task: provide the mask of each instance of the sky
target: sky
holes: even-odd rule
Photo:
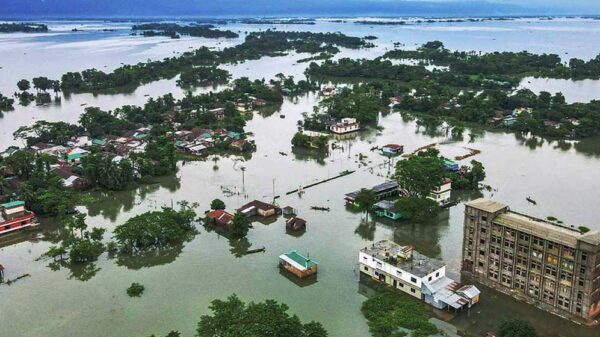
[[[228,16],[331,16],[384,15],[391,16],[414,15],[425,16],[462,15],[507,15],[516,14],[525,15],[548,14],[600,14],[600,0],[422,0],[0,0],[0,18],[21,17],[99,17],[120,16],[125,17],[148,16],[192,16],[205,17]]]

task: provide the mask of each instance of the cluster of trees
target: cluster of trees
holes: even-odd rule
[[[399,65],[394,65],[391,61],[378,58],[372,60],[362,59],[355,60],[347,58],[343,58],[337,61],[327,60],[319,65],[313,61],[305,72],[312,77],[356,78],[379,79],[392,80],[408,82],[421,79],[430,74],[423,66]]]
[[[142,284],[135,282],[134,282],[127,288],[126,293],[131,297],[140,297],[144,291],[146,289],[145,288]]]
[[[425,337],[437,334],[438,330],[435,325],[428,321],[428,314],[427,310],[422,303],[401,295],[386,290],[385,292],[369,298],[362,305],[361,310],[367,321],[372,336],[376,337],[403,336],[397,332],[402,328],[411,330],[411,336],[416,337]]]
[[[209,307],[212,313],[208,315],[203,315],[198,323],[196,331],[198,337],[231,336],[260,336],[283,337],[326,337],[329,333],[317,322],[302,323],[296,315],[291,315],[287,312],[289,307],[285,304],[270,300],[257,303],[253,302],[245,303],[234,294],[229,296],[227,300],[214,300]]]
[[[307,135],[301,132],[296,132],[291,141],[292,145],[295,147],[312,149],[314,148],[320,151],[327,151],[328,147],[328,137],[324,135],[317,136],[313,137]]]
[[[85,220],[85,214],[77,214],[66,220],[66,226],[68,230],[67,236],[59,247],[55,245],[50,247],[46,255],[56,260],[58,258],[62,259],[64,255],[68,255],[70,263],[85,263],[95,261],[103,253],[105,248],[102,242],[103,236],[106,230],[102,228],[95,227],[89,230]]]
[[[270,84],[286,95],[289,96],[295,96],[318,90],[319,86],[316,82],[309,79],[302,79],[296,82],[293,76],[286,76],[280,73],[275,76],[276,80],[274,79],[270,80]]]
[[[139,251],[157,249],[168,246],[171,244],[185,241],[194,231],[194,227],[193,223],[197,215],[189,204],[183,202],[179,210],[167,207],[163,207],[161,211],[152,211],[140,214],[127,220],[125,223],[116,227],[113,232],[116,243],[121,251],[135,253]]]
[[[227,83],[231,75],[227,70],[221,69],[214,66],[200,66],[186,69],[181,72],[179,79],[177,82],[177,84],[184,87],[189,86],[199,86],[211,84],[222,83]]]
[[[146,24],[133,25],[132,30],[137,31],[143,31],[144,36],[148,32],[153,32],[162,35],[170,36],[185,35],[196,37],[213,38],[236,38],[240,36],[236,33],[229,30],[221,30],[217,29],[212,25],[181,25],[173,23],[146,23]]]
[[[474,75],[497,75],[520,78],[531,75],[558,78],[584,79],[589,78],[596,79],[600,77],[600,55],[586,62],[580,59],[574,58],[570,59],[568,65],[563,64],[560,56],[553,54],[533,54],[526,51],[518,52],[500,52],[484,53],[451,51],[445,48],[441,41],[431,41],[416,50],[395,50],[387,52],[383,57],[395,59],[413,59],[427,61],[437,65],[448,66],[450,72]]]
[[[0,33],[13,33],[18,32],[27,33],[31,33],[48,32],[48,28],[46,24],[30,23],[0,23]]]
[[[372,124],[376,122],[381,112],[389,102],[387,97],[383,98],[379,87],[372,84],[357,84],[351,87],[342,88],[337,95],[330,96],[322,100],[319,104],[321,111],[334,119],[351,118],[355,118],[358,122],[366,124]]]
[[[536,331],[527,321],[520,319],[513,319],[502,322],[498,331],[498,337],[537,337],[538,335]]]
[[[0,113],[13,110],[14,108],[14,99],[7,97],[0,93]]]
[[[178,74],[198,66],[214,66],[221,64],[248,60],[259,59],[264,56],[276,56],[289,51],[306,52],[316,54],[325,52],[330,54],[336,52],[336,46],[348,48],[356,48],[371,47],[372,44],[361,38],[348,36],[340,33],[287,32],[267,30],[260,32],[254,32],[247,35],[244,42],[233,47],[229,47],[219,51],[214,51],[204,47],[185,53],[180,56],[169,58],[159,61],[151,61],[134,65],[125,65],[116,69],[109,74],[96,69],[89,69],[79,72],[68,72],[61,77],[61,90],[72,92],[91,92],[111,90],[133,89],[141,84],[166,78],[172,78]],[[206,31],[216,31],[211,28]]]
[[[35,157],[29,150],[17,150],[8,157],[0,161],[0,165],[8,168],[23,182],[13,192],[19,192],[20,197],[26,204],[27,208],[40,215],[59,216],[64,216],[73,210],[74,206],[83,201],[81,197],[76,195],[73,191],[66,189],[63,184],[61,178],[51,171],[51,165],[56,162],[56,158],[52,156],[45,154]]]
[[[406,218],[414,221],[421,222],[436,216],[440,210],[439,205],[434,201],[428,198],[434,188],[440,185],[444,178],[448,178],[452,179],[452,185],[453,189],[479,189],[479,183],[485,179],[485,170],[483,164],[475,160],[471,161],[471,167],[463,167],[460,172],[456,173],[446,171],[444,165],[444,158],[439,155],[439,151],[434,148],[430,148],[407,159],[398,162],[396,168],[396,177],[400,185],[410,193],[409,197],[401,198],[396,202],[395,206]]]

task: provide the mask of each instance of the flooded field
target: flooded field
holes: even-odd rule
[[[311,111],[319,97],[311,93],[285,102],[274,114],[256,113],[245,129],[254,134],[257,150],[250,158],[233,157],[181,163],[177,174],[134,190],[94,195],[97,201],[80,210],[88,215],[88,225],[111,229],[136,214],[184,200],[199,203],[198,214],[209,208],[210,201],[219,196],[231,211],[253,199],[276,200],[280,206],[292,205],[307,222],[307,232],[300,236],[286,234],[283,217],[266,223],[255,222],[246,241],[234,242],[199,224],[195,239],[156,254],[134,259],[104,256],[81,270],[58,265],[40,257],[50,245],[59,241],[61,224],[46,218],[38,231],[19,235],[0,243],[0,261],[7,269],[8,279],[26,273],[32,275],[10,286],[0,285],[2,336],[143,336],[177,330],[190,337],[200,316],[208,312],[209,301],[236,293],[244,300],[261,301],[269,297],[286,303],[303,321],[319,320],[333,337],[368,337],[368,329],[359,307],[365,298],[358,282],[357,259],[359,249],[378,239],[390,239],[447,262],[450,276],[459,279],[464,202],[482,195],[478,193],[453,193],[452,198],[461,202],[426,224],[398,223],[369,219],[344,207],[344,193],[383,182],[393,170],[394,162],[369,149],[389,143],[403,144],[407,152],[434,142],[443,154],[450,157],[467,153],[471,147],[483,152],[474,158],[486,165],[486,183],[493,189],[483,194],[510,205],[512,209],[544,218],[551,215],[576,226],[584,225],[600,231],[596,210],[600,187],[600,139],[590,139],[580,142],[553,141],[475,129],[466,130],[464,140],[451,140],[438,130],[425,130],[408,116],[397,113],[380,115],[380,130],[370,129],[336,140],[339,147],[327,155],[292,150],[290,142],[302,113]],[[174,42],[169,39],[129,37],[127,26],[105,35],[94,30],[73,38],[70,29],[79,23],[55,23],[65,30],[50,37],[0,36],[0,92],[11,93],[18,79],[40,75],[55,77],[64,72],[89,67],[108,68],[166,56],[189,48],[217,42],[192,38]],[[277,29],[338,31],[357,36],[379,35],[378,47],[365,51],[344,51],[344,57],[378,57],[397,40],[409,45],[439,39],[449,47],[464,50],[529,50],[535,52],[552,52],[590,59],[600,51],[582,47],[600,34],[600,22],[581,21],[569,22],[486,22],[417,27],[372,27],[363,25],[322,23],[312,26],[284,26]],[[11,145],[13,130],[41,119],[75,122],[85,105],[111,109],[126,104],[143,104],[147,98],[170,93],[179,98],[185,93],[170,79],[147,84],[128,94],[106,95],[75,95],[63,98],[61,106],[19,107],[0,118],[0,144]],[[527,318],[543,336],[559,336],[557,331],[568,331],[568,336],[597,336],[599,330],[580,327],[484,288],[480,305],[450,322],[469,335],[478,336],[493,329],[502,319],[517,316]],[[294,62],[304,55],[291,55],[228,66],[234,77],[269,78],[280,72],[300,76],[306,65]],[[300,283],[279,272],[276,257],[294,248],[308,253],[321,264],[316,282]],[[286,192],[335,175],[347,169],[356,172],[306,190],[303,195]],[[124,292],[131,282],[142,282],[147,289],[141,298],[131,299]],[[265,246],[267,252],[244,256],[246,250]],[[267,27],[231,26],[227,28],[242,31]],[[17,60],[22,50],[28,50],[31,60]],[[329,207],[329,212],[310,210],[314,205]],[[561,85],[568,100],[586,99],[573,96]],[[532,80],[538,90],[553,91]],[[367,156],[362,165],[358,160],[359,152]],[[537,205],[528,204],[526,196],[536,199]],[[566,39],[577,28],[577,39]],[[48,63],[41,62],[43,54],[48,55]],[[86,27],[97,27],[95,22],[87,22]]]

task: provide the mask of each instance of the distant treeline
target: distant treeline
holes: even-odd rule
[[[279,56],[291,51],[302,53],[319,54],[323,53],[332,54],[339,52],[338,47],[350,48],[354,49],[374,46],[364,38],[349,36],[339,33],[284,32],[267,30],[263,32],[254,32],[247,35],[244,42],[233,47],[229,47],[219,51],[214,51],[204,47],[184,53],[180,56],[165,59],[161,61],[151,61],[134,65],[125,65],[116,69],[109,74],[96,69],[88,69],[81,72],[68,72],[61,77],[61,89],[66,92],[88,92],[121,90],[125,88],[132,89],[142,84],[166,78],[172,78],[181,73],[186,73],[186,80],[192,78],[192,71],[199,66],[215,67],[220,64],[242,62],[242,61],[259,59],[265,56]],[[201,83],[204,78],[222,80],[228,75],[216,69],[204,69],[198,78]]]
[[[47,25],[34,23],[0,23],[0,33],[9,33],[22,32],[27,33],[44,32],[48,32],[48,28]]]
[[[238,34],[229,30],[221,30],[217,29],[212,25],[185,25],[187,26],[171,23],[149,23],[145,24],[134,25],[131,30],[138,31],[143,31],[145,36],[162,35],[171,36],[175,36],[178,34],[196,37],[213,38],[236,38],[240,36]],[[155,32],[153,34],[148,32]]]

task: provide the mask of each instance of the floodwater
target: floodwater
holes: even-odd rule
[[[286,234],[283,217],[265,223],[255,222],[246,241],[234,242],[200,225],[194,240],[138,259],[102,255],[99,261],[81,268],[58,266],[40,257],[50,245],[60,241],[60,225],[46,218],[38,232],[20,234],[0,243],[0,260],[9,279],[27,273],[31,275],[9,286],[0,285],[0,324],[3,336],[144,336],[177,330],[190,337],[200,316],[208,312],[209,301],[236,293],[244,300],[261,301],[269,297],[286,303],[303,321],[320,320],[333,337],[369,336],[367,326],[359,308],[365,298],[356,271],[358,250],[375,240],[392,239],[401,244],[413,244],[418,251],[447,261],[450,275],[460,280],[463,202],[482,195],[477,192],[453,192],[453,197],[462,203],[442,213],[428,224],[395,223],[370,219],[344,208],[343,194],[384,181],[393,164],[369,148],[390,143],[404,144],[406,152],[437,141],[441,153],[449,157],[468,153],[467,147],[483,150],[475,159],[486,165],[486,183],[494,189],[483,194],[510,205],[512,209],[542,217],[553,215],[568,224],[583,225],[600,231],[596,210],[600,183],[600,141],[560,142],[474,129],[465,131],[464,140],[451,140],[438,130],[420,129],[408,115],[383,114],[380,119],[381,131],[368,129],[336,141],[340,147],[324,157],[305,151],[292,151],[290,142],[302,113],[311,111],[319,97],[311,94],[286,101],[276,113],[256,113],[246,129],[254,134],[257,150],[250,158],[237,157],[182,163],[177,174],[131,191],[95,194],[96,202],[80,209],[88,215],[88,225],[107,228],[106,240],[114,227],[136,214],[184,200],[199,203],[198,214],[207,209],[212,198],[222,198],[230,211],[253,199],[268,200],[279,194],[278,205],[292,205],[307,222],[308,230],[300,237]],[[486,47],[474,38],[495,41],[494,49],[520,50],[531,37],[518,34],[520,29],[545,38],[530,41],[548,41],[544,51],[557,52],[557,48],[591,58],[590,49],[577,46],[595,38],[600,22],[566,20],[552,23],[519,21],[452,24],[406,28],[323,23],[312,26],[284,27],[297,30],[327,30],[383,37],[375,51],[346,51],[372,58],[384,52],[388,40],[424,42],[436,38],[454,47],[462,46],[467,50]],[[467,334],[477,336],[494,329],[502,319],[510,317],[528,318],[542,336],[596,336],[600,330],[580,327],[484,288],[482,300],[474,309],[451,321]],[[76,121],[85,104],[110,109],[125,104],[141,104],[148,98],[172,92],[178,97],[183,94],[170,79],[146,85],[127,95],[73,95],[59,106],[17,108],[0,119],[2,144],[11,145],[11,133],[18,127],[37,119]],[[129,37],[125,29],[113,32],[92,32],[80,42],[90,54],[101,54],[94,62],[82,54],[78,64],[64,64],[56,71],[54,61],[43,66],[46,75],[55,77],[65,70],[78,70],[91,66],[137,62],[149,57],[163,57],[189,46],[163,38],[137,46],[139,38]],[[307,253],[321,264],[316,282],[300,283],[278,272],[277,256],[294,248]],[[281,72],[301,75],[304,65],[294,62],[303,55],[253,61],[229,67],[234,76],[260,78]],[[0,36],[0,42],[10,38],[15,50],[26,50],[39,58],[57,41],[69,40],[73,23],[60,23],[64,37],[36,37]],[[0,78],[3,93],[20,78],[37,75],[0,48],[1,74],[11,71],[11,81]],[[353,174],[310,188],[301,196],[286,192],[335,175],[345,170],[356,170]],[[147,289],[141,298],[129,298],[124,291],[133,282],[143,283]],[[55,56],[74,57],[83,50],[64,46]],[[574,39],[560,40],[566,30],[584,30]],[[267,252],[243,256],[244,250],[265,246]],[[113,43],[125,45],[119,53],[105,52]],[[329,212],[311,210],[311,206],[330,206]],[[188,43],[197,46],[207,42],[190,38]],[[536,207],[526,202],[527,195],[538,201]],[[88,22],[84,25],[104,27],[108,24]],[[358,164],[359,152],[368,157]],[[264,27],[239,27],[239,31]],[[131,44],[120,41],[131,38]]]

